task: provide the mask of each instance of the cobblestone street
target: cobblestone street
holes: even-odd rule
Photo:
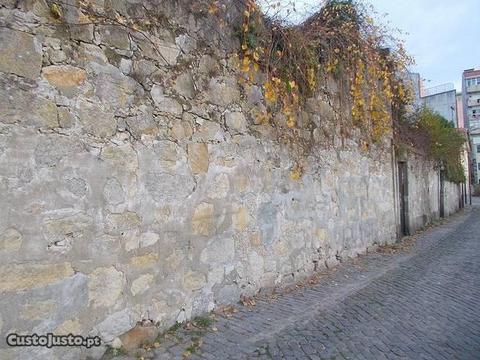
[[[215,325],[218,331],[208,333],[203,337],[201,346],[190,357],[205,359],[242,359],[246,358],[287,359],[480,359],[480,211],[480,206],[477,199],[477,206],[453,217],[442,225],[430,229],[419,236],[414,246],[408,251],[372,253],[341,265],[333,271],[324,272],[318,284],[294,291],[271,301],[260,301],[252,308],[239,306],[238,312],[229,318],[220,318]],[[184,344],[162,344],[154,353],[157,359],[181,357],[185,349]]]

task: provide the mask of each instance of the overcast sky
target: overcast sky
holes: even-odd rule
[[[368,0],[380,14],[387,13],[386,19],[393,25],[409,33],[405,37],[407,49],[416,61],[414,70],[420,73],[422,77],[431,81],[425,83],[426,88],[448,82],[454,83],[458,91],[461,91],[461,73],[466,69],[474,67],[480,68],[480,0],[403,0],[399,1],[391,0]]]
[[[454,83],[457,90],[461,91],[461,75],[463,70],[475,67],[480,69],[480,0],[366,0],[378,11],[379,19],[384,22],[389,22],[390,27],[399,28],[408,34],[403,35],[408,52],[415,58],[416,64],[412,70],[420,73],[423,78],[427,80],[424,84],[426,88],[446,83]],[[311,8],[312,4],[318,4],[319,0],[300,0],[294,1],[300,13],[305,13],[305,8]],[[283,3],[288,3],[288,0],[284,0]]]

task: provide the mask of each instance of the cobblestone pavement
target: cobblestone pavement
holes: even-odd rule
[[[191,357],[198,359],[395,359],[480,359],[480,208],[479,204],[472,209],[454,216],[442,225],[428,230],[419,236],[417,242],[410,250],[391,253],[372,253],[341,265],[336,270],[324,273],[319,284],[294,291],[273,301],[260,301],[252,308],[242,307],[230,318],[220,318],[215,325],[218,331],[206,333],[201,345]],[[185,344],[163,345],[153,353],[156,359],[181,357],[185,348]]]

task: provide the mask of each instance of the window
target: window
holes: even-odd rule
[[[474,78],[466,79],[466,86],[468,87],[476,85],[480,85],[480,77],[476,78]]]
[[[477,153],[480,153],[480,145],[477,145]],[[480,163],[479,164],[480,166]]]
[[[480,163],[476,164],[478,165],[478,169],[480,172]]]

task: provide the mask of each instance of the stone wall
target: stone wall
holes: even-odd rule
[[[440,186],[440,168],[430,161],[426,160],[424,156],[411,151],[407,158],[408,174],[408,216],[409,232],[412,234],[430,224],[440,219],[440,203],[441,199]],[[459,185],[444,180],[444,193],[443,197],[444,209],[444,216],[447,217],[459,210],[460,206],[461,193]]]
[[[448,182],[445,182],[445,198],[444,202],[445,208],[445,216],[449,216],[457,212],[460,208],[460,203],[462,196],[460,185]]]
[[[440,215],[440,178],[438,170],[435,169],[434,164],[425,160],[422,155],[414,154],[410,154],[407,162],[408,170],[408,208],[409,232],[412,234],[421,229],[427,224],[431,224],[434,221],[439,219]]]
[[[258,123],[254,114],[264,107],[261,87],[238,83],[236,51],[238,47],[232,28],[211,28],[222,24],[218,17],[195,7],[196,2],[93,1],[98,10],[134,17],[154,16],[157,24],[147,34],[118,24],[91,23],[69,0],[63,6],[60,20],[45,1],[6,1],[0,7],[0,338],[11,332],[98,335],[108,344],[143,319],[154,321],[163,329],[219,306],[237,302],[241,295],[254,295],[259,289],[295,282],[324,267],[366,251],[369,246],[396,241],[398,225],[395,186],[395,162],[390,139],[366,152],[359,151],[357,142],[331,134],[331,147],[319,146],[303,159],[303,176],[298,180],[290,176],[298,161],[290,147],[281,144],[272,127]],[[104,349],[56,348],[8,348],[2,339],[0,358],[81,358],[89,354],[98,358]],[[335,109],[322,97],[311,99],[302,117],[309,119],[313,127],[308,135],[320,140],[325,128],[335,122]],[[421,177],[411,179],[427,194],[433,175],[426,180]],[[431,203],[414,212],[432,217],[437,208]],[[233,25],[240,10],[234,8],[222,20]],[[420,164],[411,173],[426,171]]]

